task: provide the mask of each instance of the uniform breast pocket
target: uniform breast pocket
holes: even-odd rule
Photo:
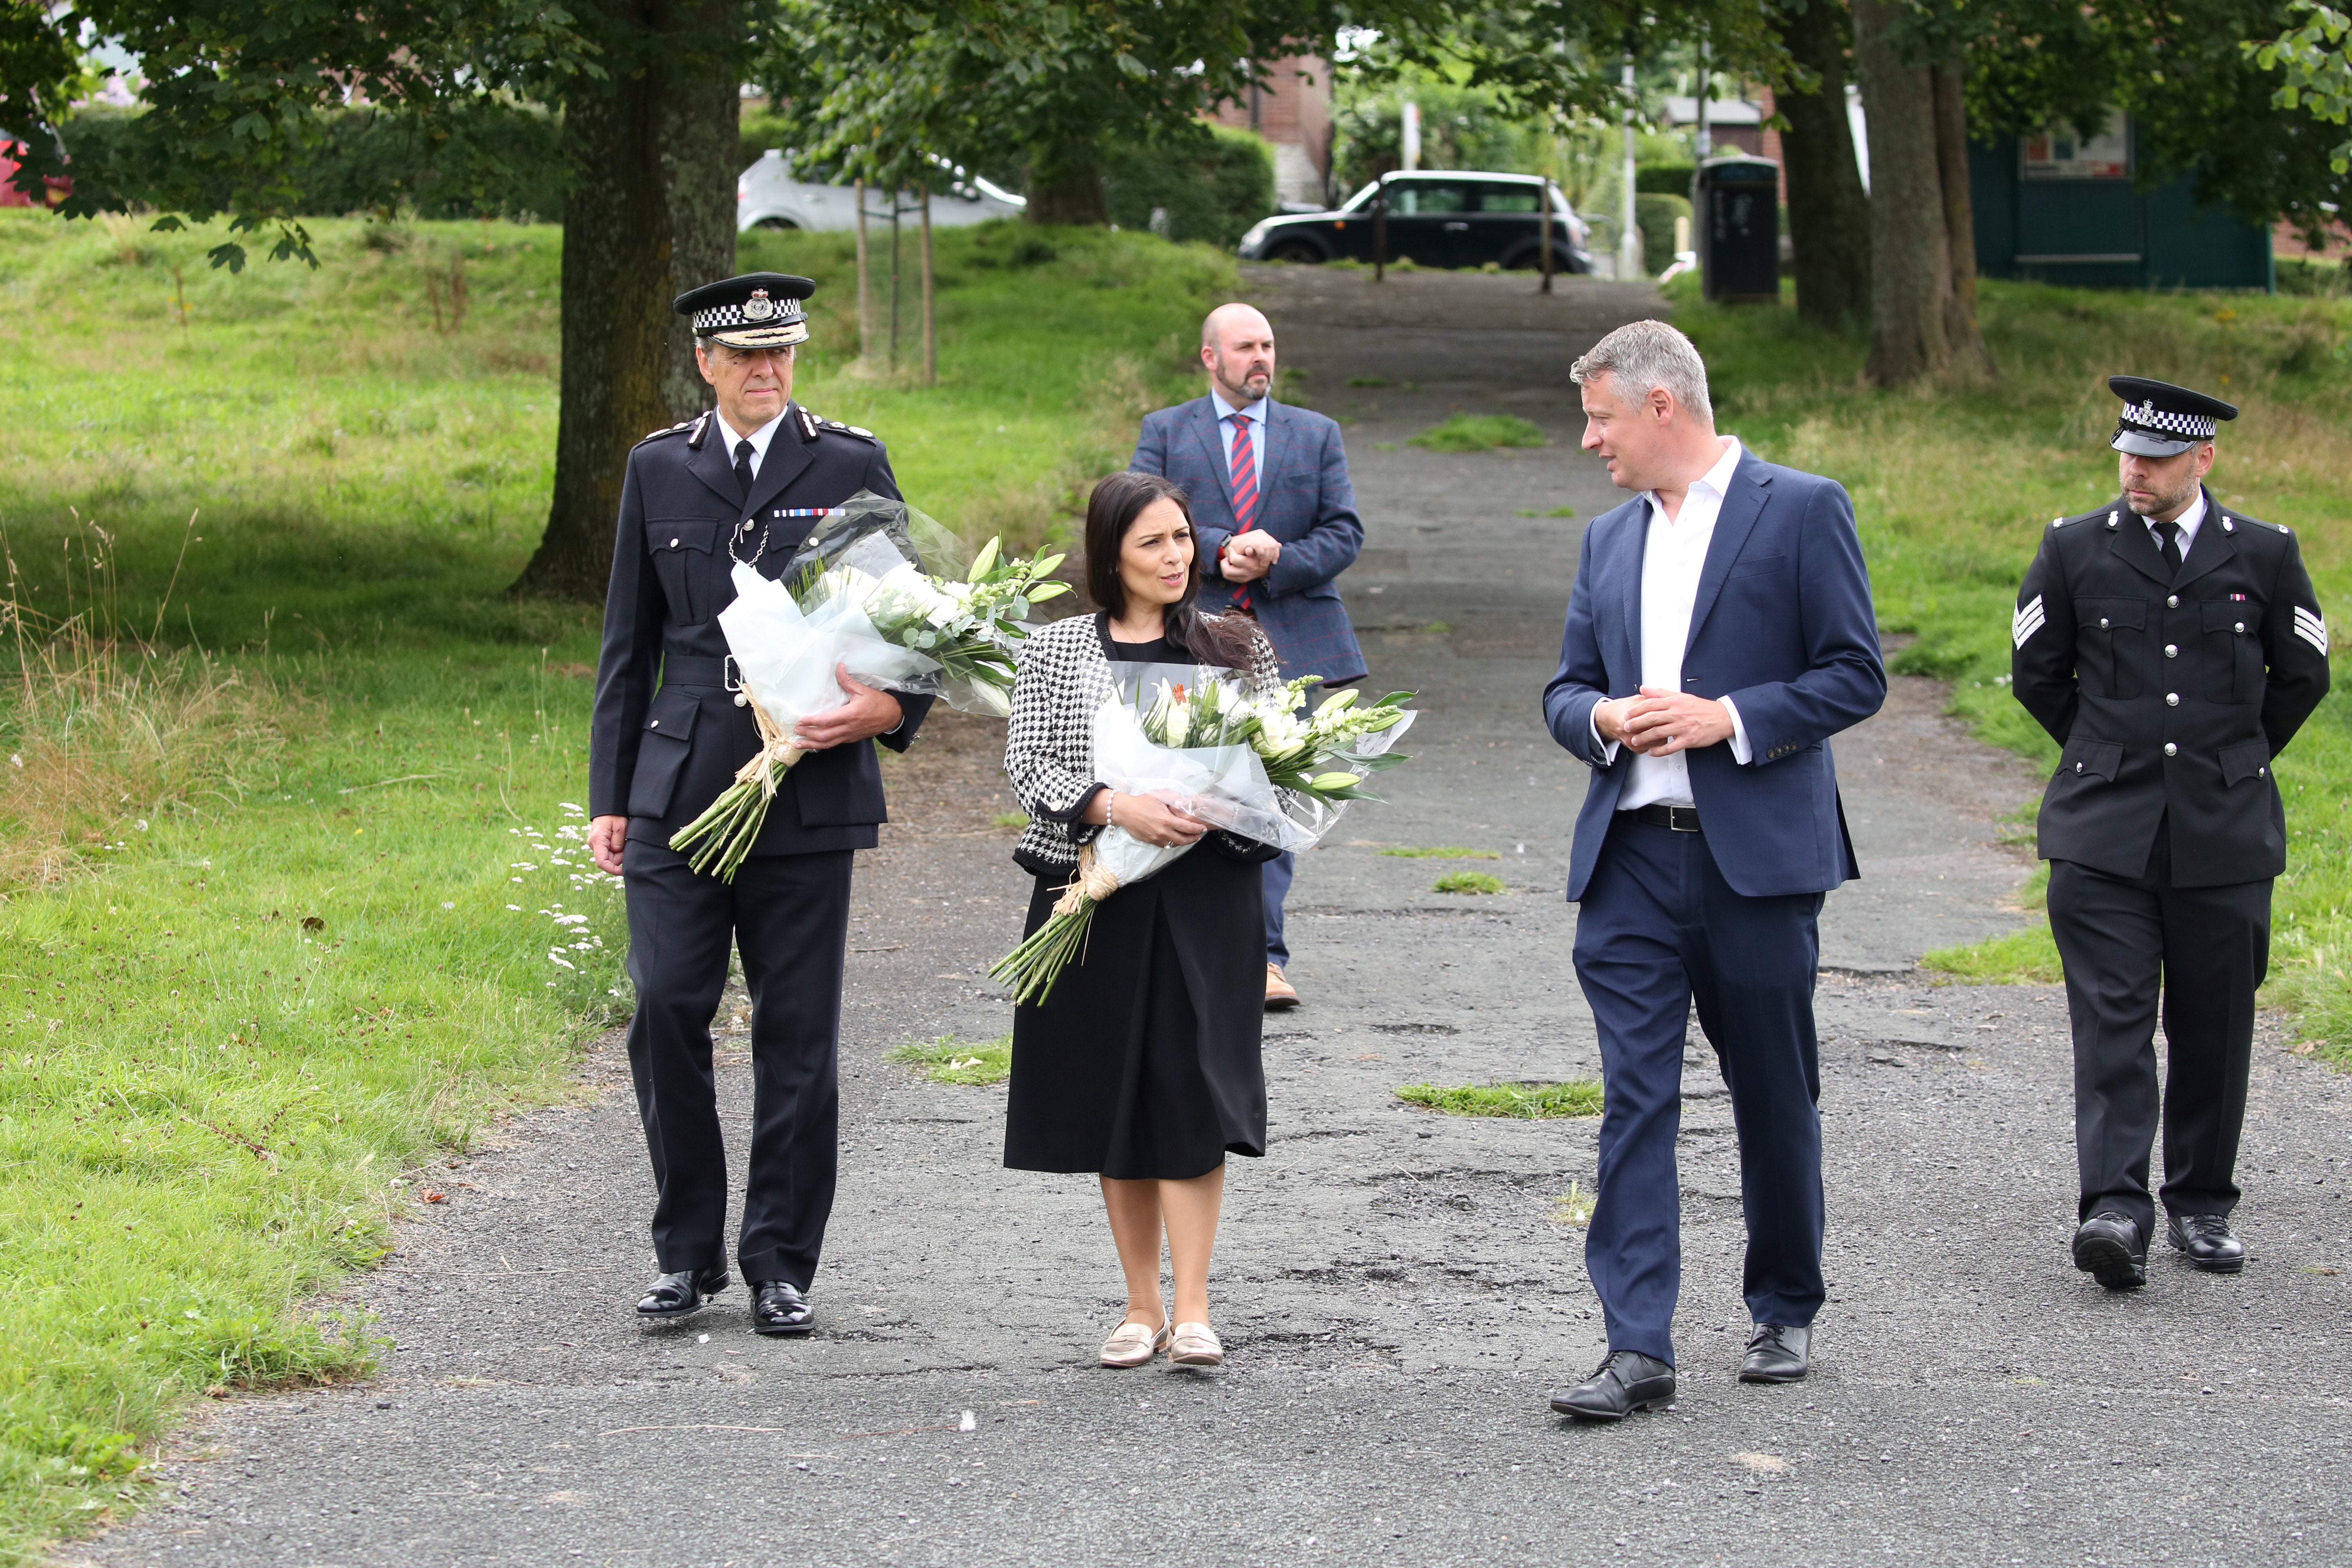
[[[711,603],[712,560],[719,524],[709,520],[649,521],[646,526],[648,549],[668,605],[670,619],[679,626],[696,625],[709,619],[714,611]]]
[[[2223,600],[2201,604],[2202,658],[2207,669],[2208,695],[2211,700],[2242,704],[2259,700],[2264,686],[2264,661],[2260,632],[2263,606],[2251,602]]]
[[[2080,671],[2084,683],[2093,695],[2116,700],[2138,697],[2146,647],[2144,625],[2147,604],[2140,599],[2084,597],[2075,600]]]

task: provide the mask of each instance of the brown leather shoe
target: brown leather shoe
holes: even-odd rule
[[[1300,999],[1297,989],[1288,983],[1280,965],[1269,962],[1266,965],[1266,986],[1264,1007],[1269,1011],[1287,1010],[1297,1005]]]

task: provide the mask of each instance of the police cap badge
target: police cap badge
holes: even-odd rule
[[[808,278],[761,271],[708,284],[677,296],[672,309],[689,317],[697,338],[731,347],[746,349],[788,346],[805,341],[810,333],[800,302],[813,293],[815,284]]]
[[[2136,376],[2117,375],[2109,377],[2110,390],[2126,403],[2110,445],[2116,450],[2147,457],[2169,457],[2215,437],[2219,422],[2236,418],[2237,406],[2190,389]]]

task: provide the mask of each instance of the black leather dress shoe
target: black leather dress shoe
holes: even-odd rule
[[[2076,1268],[2092,1274],[2101,1285],[2111,1289],[2137,1289],[2146,1284],[2146,1244],[2135,1221],[2117,1211],[2101,1211],[2082,1223],[2073,1239],[2073,1256]]]
[[[753,1319],[755,1332],[771,1336],[794,1336],[808,1334],[814,1328],[813,1309],[800,1290],[786,1281],[773,1280],[756,1283]]]
[[[1755,1327],[1745,1353],[1738,1375],[1741,1382],[1769,1384],[1791,1383],[1805,1378],[1810,1367],[1810,1328],[1803,1326],[1759,1324]]]
[[[1674,1368],[1664,1362],[1631,1351],[1611,1352],[1589,1379],[1580,1384],[1554,1392],[1549,1402],[1553,1411],[1582,1420],[1616,1422],[1633,1411],[1648,1410],[1673,1402],[1677,1385]]]
[[[637,1303],[636,1310],[641,1319],[658,1321],[681,1320],[700,1311],[709,1299],[727,1288],[731,1281],[724,1264],[702,1270],[665,1273],[658,1278]]]
[[[2170,1215],[2168,1226],[2168,1245],[2183,1253],[2197,1269],[2219,1273],[2236,1273],[2242,1271],[2244,1260],[2243,1244],[2234,1234],[2225,1215],[2189,1214]]]

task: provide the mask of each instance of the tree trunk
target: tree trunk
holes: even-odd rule
[[[1978,323],[1977,278],[1962,64],[1957,62],[1929,68],[1935,101],[1937,153],[1952,284],[1952,301],[1948,310],[1947,335],[1959,362],[1974,363],[1990,375],[1995,372]]]
[[[1109,222],[1099,152],[1091,146],[1043,150],[1034,163],[1025,216],[1030,223],[1045,225],[1105,226]]]
[[[1953,288],[1950,244],[1938,154],[1935,98],[1927,67],[1907,63],[1891,29],[1897,0],[1855,0],[1853,8],[1856,58],[1865,111],[1871,184],[1871,342],[1866,374],[1882,386],[1900,386],[1942,372],[1955,355],[1949,327],[1958,308]]]
[[[690,325],[670,309],[677,293],[733,272],[733,204],[739,108],[734,72],[684,40],[726,40],[741,35],[737,0],[641,7],[623,0],[603,0],[604,21],[616,35],[631,34],[645,68],[582,85],[566,104],[562,140],[574,181],[567,195],[562,265],[560,409],[553,489],[546,532],[514,591],[595,601],[606,593],[618,505],[629,450],[644,437],[708,406],[708,390],[694,364]]]
[[[1781,41],[1796,61],[1819,74],[1818,90],[1802,94],[1790,90],[1776,95],[1776,106],[1790,125],[1783,134],[1798,311],[1806,321],[1834,328],[1867,319],[1870,310],[1870,205],[1859,174],[1845,99],[1847,37],[1843,13],[1826,0],[1806,0],[1802,11],[1778,16]]]

